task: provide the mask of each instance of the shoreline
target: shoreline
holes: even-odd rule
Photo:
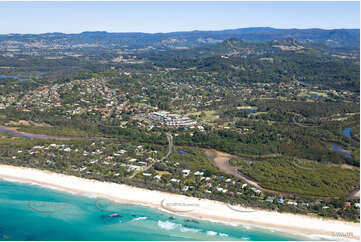
[[[204,220],[229,224],[244,225],[267,230],[273,230],[297,236],[316,238],[317,239],[323,238],[343,240],[352,238],[338,237],[332,236],[336,234],[353,233],[352,239],[360,240],[360,224],[350,222],[286,213],[281,213],[268,211],[257,209],[251,209],[255,212],[246,212],[245,208],[238,207],[240,212],[231,209],[226,203],[210,200],[197,198],[134,187],[128,185],[92,180],[31,168],[18,167],[6,165],[0,165],[0,178],[12,182],[19,182],[39,185],[48,188],[83,196],[95,196],[100,198],[104,198],[121,203],[145,206],[158,209],[181,216]],[[195,208],[189,207],[184,211],[178,210],[174,211],[163,206],[163,201],[170,201],[173,203],[180,203],[184,206],[192,205]]]

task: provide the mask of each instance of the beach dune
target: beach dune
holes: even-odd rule
[[[354,223],[308,216],[274,212],[261,210],[254,210],[249,208],[233,207],[221,202],[184,196],[162,192],[143,189],[121,184],[103,182],[64,175],[42,170],[4,165],[0,165],[0,178],[12,181],[31,183],[80,195],[95,196],[109,199],[117,202],[142,205],[162,209],[182,215],[200,219],[244,225],[270,229],[290,233],[311,236],[316,240],[321,236],[337,238],[342,240],[349,239],[360,239],[360,223]],[[341,237],[346,234],[348,237]]]

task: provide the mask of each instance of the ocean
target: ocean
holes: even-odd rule
[[[275,241],[294,240],[304,240],[306,238],[288,234],[246,226],[236,226],[178,216],[156,209],[135,205],[119,204],[105,199],[88,196],[81,196],[50,189],[35,185],[0,180],[0,240],[4,241],[11,240],[39,241],[48,240],[68,240],[77,241],[82,240],[99,241],[118,240],[122,241],[163,240],[248,240],[252,241],[269,240]]]

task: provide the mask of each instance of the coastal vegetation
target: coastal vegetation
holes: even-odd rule
[[[312,162],[301,162],[296,160],[284,158],[268,158],[261,161],[249,162],[240,160],[231,162],[237,164],[238,170],[242,173],[256,180],[262,187],[289,193],[328,197],[345,197],[354,189],[359,186],[360,174],[359,176],[360,171],[356,168],[345,168]]]
[[[338,48],[325,44],[293,39],[269,40],[262,42],[250,42],[232,38],[210,45],[191,45],[184,49],[175,49],[167,44],[144,49],[107,45],[97,49],[89,47],[49,49],[46,54],[35,47],[31,50],[37,55],[24,55],[17,51],[0,50],[0,63],[9,67],[0,70],[0,131],[0,162],[4,164],[37,168],[81,177],[130,185],[278,211],[308,214],[359,221],[359,199],[348,194],[359,185],[360,149],[359,48],[353,46]],[[205,147],[225,152],[232,158],[229,162],[242,176],[220,170],[204,152]],[[29,133],[31,138],[22,138],[22,134],[8,129]],[[30,134],[49,135],[44,140]],[[149,118],[155,114],[162,116],[162,120]],[[17,45],[21,51],[27,50],[26,46],[19,47],[21,40]],[[177,120],[177,125],[170,124],[169,120]]]

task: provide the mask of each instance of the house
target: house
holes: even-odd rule
[[[156,175],[155,177],[154,175],[154,179],[159,180],[161,179],[161,176],[160,175]]]
[[[242,187],[243,190],[246,186],[247,187],[248,184],[243,184]]]
[[[284,199],[280,198],[278,201],[279,204],[284,204]]]
[[[82,167],[78,169],[80,170],[78,171],[83,171],[88,168],[86,167]]]
[[[175,183],[179,183],[181,181],[178,179],[173,178],[169,181]]]
[[[345,206],[349,207],[350,205],[351,207],[351,203],[349,202],[345,202]]]
[[[153,174],[149,173],[143,173],[142,172],[143,176],[149,177]]]
[[[189,186],[184,186],[182,189],[183,192],[186,192],[189,188]]]
[[[231,179],[229,178],[224,181],[227,183],[231,182]]]
[[[328,206],[323,206],[322,209],[328,209],[330,207]]]
[[[141,167],[139,166],[134,165],[130,165],[126,167],[130,170],[141,170]]]
[[[354,206],[356,208],[360,208],[360,203],[355,203]]]
[[[223,192],[224,193],[228,191],[229,190],[219,187],[217,187],[216,190],[220,192]]]
[[[252,187],[251,189],[253,192],[258,193],[258,190],[260,193],[260,190],[255,189],[257,188]]]
[[[297,204],[297,202],[293,201],[288,201],[287,203],[288,205],[292,205],[296,206]]]
[[[196,176],[203,176],[204,174],[204,172],[197,171],[193,174]]]
[[[188,176],[190,172],[191,171],[187,169],[183,169],[185,170],[182,170],[182,173],[186,176]]]

